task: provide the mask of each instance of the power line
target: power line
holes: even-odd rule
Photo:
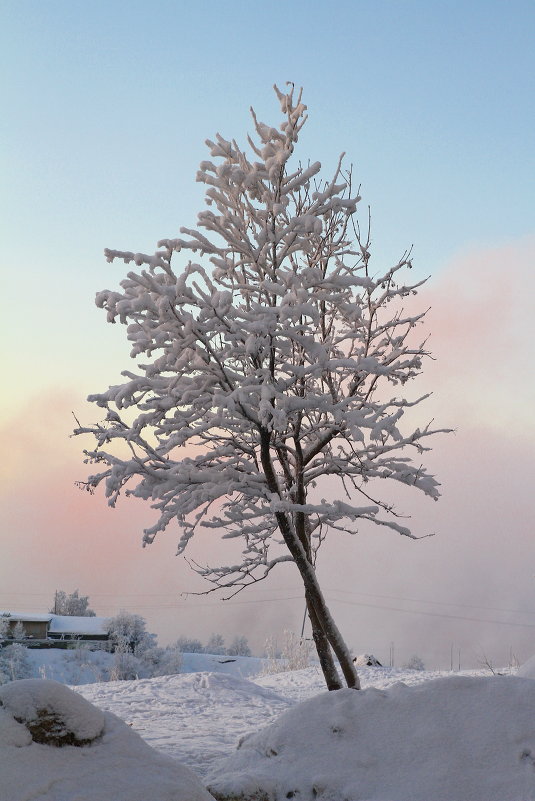
[[[379,609],[387,611],[393,611],[408,614],[414,614],[456,620],[460,620],[484,623],[527,628],[535,628],[535,623],[522,623],[511,621],[492,620],[458,615],[452,615],[434,612],[419,610],[411,610],[390,606],[381,606],[354,601],[347,601],[339,599],[333,599],[335,603],[340,603],[348,605],[375,609]]]
[[[340,603],[346,605],[401,613],[427,616],[446,619],[528,628],[535,628],[535,623],[524,623],[513,621],[505,621],[421,610],[405,609],[401,607],[381,605],[330,597],[328,603]],[[193,605],[187,601],[177,601],[173,603],[157,604],[153,606],[142,603],[132,603],[136,609],[147,611],[163,610],[188,611],[201,608],[220,607],[222,603],[227,604],[227,608],[237,605],[245,605],[297,600],[303,600],[303,595],[292,595],[268,598],[241,600],[229,599],[228,601],[218,600],[199,603]],[[374,595],[341,590],[327,589],[326,591],[370,597],[387,598],[414,603],[419,602],[450,606],[463,606],[460,604],[453,604],[412,599],[397,598],[396,596]],[[126,596],[96,594],[92,597],[108,597],[113,598],[130,597],[134,599],[142,597],[173,597],[165,594],[146,594]],[[510,610],[488,607],[483,607],[466,605],[467,608],[487,609],[491,611],[511,612],[525,614],[529,613],[517,610]],[[47,597],[43,594],[35,593],[13,593],[12,595]],[[22,611],[33,611],[32,607],[21,603]],[[97,603],[92,605],[98,607],[103,605]]]
[[[470,608],[488,611],[494,611],[515,614],[526,614],[535,615],[535,612],[528,610],[508,609],[493,607],[476,605],[464,603],[435,601],[419,598],[407,598],[391,595],[364,593],[353,591],[325,587],[325,592],[335,592],[350,595],[392,600],[415,603],[422,603],[440,606],[454,606],[464,608]]]
[[[356,591],[325,587],[324,592],[334,593],[371,598],[376,598],[411,603],[422,603],[437,606],[451,606],[469,609],[476,609],[514,614],[526,614],[535,616],[535,611],[484,606],[464,603],[437,601],[421,598],[410,598],[374,593],[364,593]],[[148,598],[154,598],[169,599],[169,602],[146,608],[176,608],[177,604],[185,604],[176,597],[184,594],[199,597],[194,593],[177,592],[175,593],[90,593],[90,602],[94,603],[94,599],[101,599],[114,599],[117,606],[120,599],[130,599],[136,601]],[[289,597],[275,597],[242,601],[231,599],[225,603],[234,604],[240,604],[259,603],[265,601],[292,600],[301,598],[301,596],[293,596]],[[49,595],[44,593],[18,592],[11,593],[0,593],[0,597],[11,598],[15,596],[44,598],[49,599]],[[287,592],[292,592],[291,588],[265,588],[262,592],[266,593]],[[219,605],[220,600],[209,605]],[[378,608],[393,609],[393,607],[376,607]],[[340,603],[349,603],[336,598]]]

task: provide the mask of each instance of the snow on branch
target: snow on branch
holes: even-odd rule
[[[252,111],[254,134],[245,149],[219,135],[207,142],[211,158],[202,162],[196,178],[206,185],[206,208],[199,214],[197,227],[179,229],[183,237],[161,239],[154,255],[106,249],[105,258],[135,265],[116,290],[97,293],[96,304],[106,311],[108,321],[125,325],[134,363],[118,383],[88,399],[107,412],[104,422],[76,428],[75,433],[92,436],[95,447],[86,451],[86,461],[97,468],[84,485],[92,491],[101,484],[112,506],[123,493],[149,500],[157,518],[143,534],[146,545],[172,524],[180,531],[178,553],[182,553],[200,527],[242,542],[242,562],[222,568],[195,567],[218,587],[241,587],[266,577],[277,564],[304,553],[310,560],[312,533],[355,529],[359,524],[385,526],[403,536],[414,537],[385,500],[363,505],[320,498],[318,486],[326,476],[339,485],[339,496],[369,495],[367,487],[388,479],[410,486],[437,500],[440,485],[420,461],[428,440],[447,428],[411,428],[404,412],[426,400],[426,395],[411,400],[400,391],[421,373],[428,351],[415,334],[426,312],[406,313],[403,302],[418,292],[424,282],[399,277],[412,267],[409,252],[390,268],[372,270],[369,233],[363,238],[356,217],[360,195],[352,192],[351,171],[344,171],[342,157],[331,179],[320,179],[320,162],[296,163],[294,154],[307,109],[292,87],[285,93],[274,87],[284,116],[279,126],[264,125]],[[200,263],[183,258],[197,253]]]

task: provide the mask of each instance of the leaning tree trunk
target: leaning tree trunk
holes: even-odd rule
[[[360,682],[350,653],[337,626],[334,621],[327,606],[319,585],[314,567],[306,556],[305,550],[294,531],[286,515],[282,512],[276,512],[277,522],[286,544],[299,570],[305,589],[307,605],[311,605],[320,628],[336,656],[340,665],[346,683],[349,688],[360,689]],[[328,687],[331,680],[324,672],[326,682]],[[318,652],[323,670],[322,655]]]
[[[312,610],[318,625],[318,640],[320,647],[318,654],[322,668],[328,665],[325,654],[324,640],[320,633],[321,631],[337,657],[348,688],[360,689],[360,682],[349,651],[329,611],[319,585],[314,566],[307,557],[307,549],[300,540],[288,515],[282,511],[276,511],[275,516],[279,529],[300,573],[304,585],[307,604]],[[270,432],[266,429],[260,429],[261,461],[269,490],[280,497],[280,493],[276,474],[271,460],[270,447]],[[326,675],[324,671],[327,686],[338,684],[334,679],[332,671],[329,667]]]
[[[312,601],[307,591],[306,598],[308,615],[311,623],[313,638],[323,674],[327,685],[328,690],[335,690],[343,688],[339,677],[332,654],[329,642],[320,624]]]

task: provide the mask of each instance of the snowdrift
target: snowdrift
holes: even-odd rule
[[[535,682],[517,677],[449,677],[410,687],[398,682],[386,691],[372,688],[360,692],[345,690],[321,694],[286,711],[278,720],[259,732],[243,739],[234,755],[218,765],[207,778],[207,786],[217,799],[254,799],[258,801],[278,801],[293,798],[297,801],[451,801],[528,801],[535,798]]]
[[[79,695],[63,685],[53,681],[32,679],[12,682],[0,687],[0,801],[112,801],[214,801],[191,770],[166,756],[157,753],[122,721],[110,713],[99,710]]]

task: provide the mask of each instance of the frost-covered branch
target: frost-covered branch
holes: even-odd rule
[[[179,530],[178,553],[183,553],[199,528],[217,531],[224,537],[242,542],[241,562],[226,567],[192,566],[215,586],[229,593],[266,578],[279,563],[293,559],[301,572],[316,639],[324,637],[345,656],[315,579],[314,562],[318,545],[331,532],[355,530],[360,523],[384,526],[404,536],[414,537],[379,491],[391,480],[408,485],[437,500],[439,484],[420,461],[429,440],[446,429],[426,427],[413,429],[406,421],[405,411],[425,401],[426,395],[412,400],[399,394],[420,372],[429,353],[414,332],[425,320],[425,312],[408,313],[403,306],[425,283],[404,278],[412,266],[410,251],[391,267],[372,269],[370,223],[364,236],[356,217],[361,194],[353,194],[351,170],[344,171],[342,156],[331,179],[322,180],[320,162],[294,163],[294,153],[307,109],[291,87],[286,93],[276,90],[284,118],[278,128],[264,124],[253,114],[254,137],[249,137],[247,150],[220,135],[207,142],[211,159],[202,162],[196,179],[206,185],[206,207],[199,215],[197,228],[181,228],[179,237],[161,239],[154,255],[106,249],[106,258],[134,265],[116,291],[99,291],[96,301],[111,321],[125,325],[135,366],[122,374],[123,381],[88,399],[106,411],[105,422],[76,428],[75,433],[93,436],[94,448],[86,450],[86,461],[96,468],[85,484],[92,491],[101,484],[112,506],[122,493],[149,500],[157,517],[144,534],[145,545],[172,525]],[[339,498],[323,500],[317,487],[325,476],[339,483]],[[377,500],[359,506],[353,496]]]

